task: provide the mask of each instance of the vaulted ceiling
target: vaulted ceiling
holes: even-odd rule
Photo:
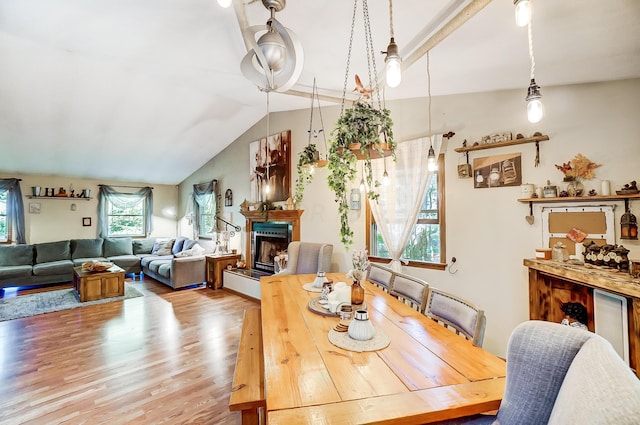
[[[266,114],[266,96],[240,72],[240,63],[247,51],[241,30],[246,25],[264,25],[270,14],[259,0],[235,0],[232,8],[222,9],[215,0],[0,0],[0,173],[40,174],[176,185],[237,138]],[[407,66],[400,87],[385,90],[387,100],[427,95],[426,68],[422,52],[430,49],[432,96],[520,88],[524,96],[529,80],[530,62],[526,29],[515,26],[513,0],[394,0],[393,7],[395,38]],[[547,86],[640,77],[640,0],[534,0],[533,37],[537,81],[543,88]],[[272,93],[270,111],[308,108],[313,78],[317,78],[320,94],[340,100],[344,84],[353,2],[345,0],[290,0],[276,18],[297,35],[304,49],[304,66],[300,78],[289,94]],[[384,70],[382,51],[389,42],[389,1],[368,0],[377,71]],[[362,13],[359,4],[348,82],[350,92],[355,72],[367,79],[368,70],[364,48]],[[450,21],[466,21],[441,41],[437,32],[454,26]]]

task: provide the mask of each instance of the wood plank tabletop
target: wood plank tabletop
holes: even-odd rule
[[[306,308],[309,300],[320,295],[303,289],[303,284],[313,281],[315,275],[276,275],[261,278],[262,323],[265,370],[265,388],[269,423],[303,423],[312,416],[314,423],[381,423],[400,420],[404,423],[421,423],[498,409],[504,386],[505,366],[504,361],[465,340],[367,282],[363,282],[369,315],[374,326],[390,336],[391,344],[382,350],[367,352],[355,352],[336,347],[327,339],[328,332],[340,320],[336,317],[319,315]],[[342,273],[327,275],[335,282],[343,281],[352,284]],[[367,416],[350,414],[367,410]]]

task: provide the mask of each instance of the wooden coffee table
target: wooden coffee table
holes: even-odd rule
[[[120,296],[124,296],[124,270],[116,265],[107,270],[102,272],[94,272],[83,270],[81,266],[74,268],[74,287],[79,297],[81,302],[91,301],[100,299]]]

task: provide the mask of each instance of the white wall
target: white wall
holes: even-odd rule
[[[535,144],[528,144],[469,153],[470,159],[521,151],[523,181],[543,186],[547,179],[561,186],[562,174],[553,166],[568,161],[579,153],[602,165],[596,172],[596,179],[585,182],[586,189],[599,188],[600,179],[610,179],[613,190],[632,180],[640,180],[640,144],[637,139],[640,134],[640,80],[542,88],[547,115],[540,124],[532,125],[526,119],[524,96],[526,89],[440,97],[434,98],[432,104],[433,132],[455,131],[455,135],[445,148],[446,192],[446,258],[457,257],[457,273],[405,267],[405,271],[426,279],[432,285],[470,299],[485,308],[488,320],[484,347],[499,355],[505,355],[508,337],[515,326],[528,318],[528,292],[527,271],[521,260],[534,256],[536,247],[542,246],[539,205],[534,209],[535,221],[531,226],[523,218],[529,214],[528,205],[516,202],[520,195],[520,188],[473,189],[473,179],[458,179],[456,166],[465,159],[454,151],[466,139],[471,142],[491,133],[509,131],[529,136],[536,131],[549,135],[550,140],[540,143],[540,166],[534,168]],[[224,208],[225,217],[244,227],[244,217],[239,214],[238,204],[249,197],[249,143],[265,135],[266,123],[262,120],[180,185],[179,217],[183,217],[191,185],[212,179],[220,180],[222,194],[228,187],[234,191],[234,206]],[[350,266],[350,255],[340,243],[337,208],[326,182],[327,169],[319,169],[307,189],[300,208],[303,209],[301,234],[302,240],[334,244],[332,271],[346,271]],[[394,122],[394,135],[399,142],[427,135],[427,100],[422,98],[388,103]],[[271,114],[271,133],[292,129],[292,171],[294,180],[298,153],[306,146],[309,121],[309,110]],[[353,249],[365,246],[364,209],[351,212],[351,226],[355,233]],[[326,131],[330,132],[339,112],[337,107],[322,108]],[[631,257],[640,258],[640,244],[636,241],[621,241],[631,252]],[[624,204],[618,201],[616,213],[617,227]],[[640,215],[640,202],[631,206]],[[190,230],[181,225],[181,233],[188,235]],[[325,152],[320,139],[319,150]]]
[[[124,183],[52,176],[30,175],[0,174],[0,178],[21,178],[21,187],[25,212],[25,222],[27,243],[38,243],[77,238],[97,238],[97,197],[99,184],[137,186],[148,186],[149,184],[130,182]],[[177,235],[176,217],[178,194],[177,186],[152,184],[154,201],[153,226],[152,236],[173,236]],[[42,186],[42,195],[45,195],[45,187],[55,188],[56,194],[61,186],[69,193],[71,183],[77,196],[83,189],[91,189],[91,200],[78,199],[31,199],[26,196],[32,195],[31,186]],[[29,203],[40,203],[40,214],[34,214],[29,212]],[[87,227],[83,226],[83,217],[91,217],[91,226]],[[71,204],[76,204],[76,211],[71,210]],[[118,190],[127,191],[126,187]]]

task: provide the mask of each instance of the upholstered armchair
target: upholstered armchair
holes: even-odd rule
[[[288,257],[286,269],[279,270],[277,274],[315,274],[319,271],[330,272],[333,245],[329,244],[302,242],[296,241],[289,243],[287,251]]]
[[[508,349],[505,393],[497,415],[477,415],[473,417],[441,422],[448,425],[461,424],[538,425],[544,424],[553,425],[579,424],[602,425],[606,424],[625,425],[638,424],[640,417],[640,381],[615,351],[609,342],[600,336],[585,330],[550,322],[528,321],[516,327],[510,338]]]

